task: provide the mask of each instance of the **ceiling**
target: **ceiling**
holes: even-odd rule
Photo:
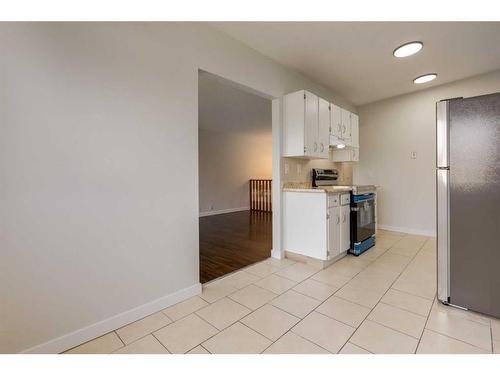
[[[267,56],[282,64],[298,70],[306,76],[326,86],[356,105],[360,105],[390,97],[458,80],[483,73],[500,69],[500,22],[483,23],[479,22],[229,22],[225,23],[215,22],[213,26]],[[394,49],[404,43],[417,40],[422,41],[425,47],[417,54],[403,59],[395,58],[392,53]],[[439,76],[434,81],[416,86],[412,81],[415,77],[434,71]]]
[[[231,132],[263,134],[270,137],[272,125],[272,112],[271,101],[256,95],[245,90],[237,84],[207,72],[200,71],[198,80],[199,112],[199,128],[205,130]]]

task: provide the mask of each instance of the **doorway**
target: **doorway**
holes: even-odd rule
[[[271,257],[272,239],[272,220],[271,184],[273,163],[272,148],[272,104],[271,100],[257,94],[252,90],[220,77],[204,71],[199,71],[198,79],[199,87],[198,117],[199,193],[199,220],[200,282],[205,283],[267,258]]]

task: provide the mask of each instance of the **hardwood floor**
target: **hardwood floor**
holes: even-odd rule
[[[272,213],[268,212],[242,211],[233,213],[202,217],[199,219],[200,237],[200,282],[204,283],[254,263],[270,257],[272,244]]]

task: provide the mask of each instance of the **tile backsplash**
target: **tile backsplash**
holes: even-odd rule
[[[282,184],[291,183],[312,183],[312,168],[333,169],[337,169],[339,173],[338,185],[352,185],[353,178],[352,163],[348,162],[333,162],[328,160],[320,159],[312,160],[297,158],[283,157],[281,178],[282,176]],[[287,169],[287,173],[285,173],[285,169]]]

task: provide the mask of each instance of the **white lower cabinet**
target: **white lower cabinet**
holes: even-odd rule
[[[339,227],[340,235],[340,240],[341,248],[344,251],[350,248],[350,205],[345,205],[340,207],[340,229]]]
[[[341,209],[338,205],[338,207],[332,207],[328,208],[329,215],[328,222],[328,248],[330,257],[335,257],[341,253],[341,234],[340,225]]]
[[[284,240],[284,250],[322,260],[329,260],[348,250],[350,246],[350,193],[336,194],[330,194],[315,192],[292,192],[284,192],[284,220],[283,224]]]

